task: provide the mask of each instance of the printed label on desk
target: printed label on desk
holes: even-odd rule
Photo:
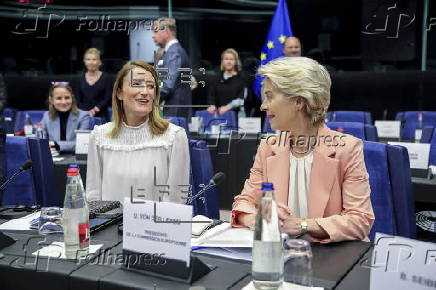
[[[418,289],[435,289],[436,285],[436,244],[423,242],[401,237],[391,236],[379,233],[376,233],[375,242],[375,246],[371,259],[365,264],[371,268],[370,279],[370,289],[397,289],[401,290]]]
[[[77,130],[76,133],[76,141],[75,154],[88,154],[89,137],[91,131],[87,130]]]
[[[418,143],[396,142],[388,142],[389,145],[398,145],[406,147],[408,152],[409,152],[410,168],[425,169],[429,168],[428,167],[428,159],[430,152],[430,144]]]
[[[378,136],[382,138],[398,138],[400,137],[400,133],[401,121],[383,121],[375,120],[375,125],[377,129]]]
[[[256,134],[259,132],[261,132],[261,118],[255,117],[242,117],[238,119],[238,122],[239,130],[246,133],[252,133]]]
[[[123,249],[140,253],[155,254],[168,258],[186,262],[189,267],[191,247],[191,223],[185,222],[176,223],[179,221],[191,221],[192,217],[192,206],[166,202],[146,201],[142,200],[137,203],[131,202],[130,198],[125,198],[123,206]]]

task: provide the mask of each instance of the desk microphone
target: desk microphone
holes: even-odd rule
[[[222,172],[217,172],[211,179],[208,184],[203,186],[201,190],[195,195],[186,197],[188,203],[190,203],[195,199],[201,195],[206,191],[211,188],[221,183],[225,180],[225,174]],[[199,198],[203,200],[204,203],[205,201],[204,196]],[[202,186],[201,184],[200,187]]]
[[[22,163],[22,164],[16,172],[9,178],[0,186],[0,192],[4,189],[9,182],[13,180],[16,176],[32,167],[32,161],[30,160],[26,160],[26,161]]]

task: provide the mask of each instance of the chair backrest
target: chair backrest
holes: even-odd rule
[[[16,116],[15,124],[14,128],[14,132],[18,132],[20,130],[24,127],[26,114],[28,114],[29,115],[32,122],[32,124],[38,123],[42,120],[43,116],[46,111],[41,110],[37,110],[35,111],[17,111]]]
[[[210,152],[207,146],[207,142],[203,140],[189,140],[192,176],[193,183],[192,184],[192,195],[198,193],[200,189],[199,184],[208,184],[214,174],[210,153]],[[205,198],[204,202],[198,198],[192,202],[194,209],[194,214],[201,214],[210,218],[219,219],[219,208],[217,199],[216,188],[211,188],[202,194]]]
[[[412,186],[410,165],[407,147],[387,145],[389,169],[392,190],[394,210],[396,223],[397,235],[410,238],[416,238],[415,206]]]
[[[48,142],[48,139],[28,138],[29,145],[32,162],[33,175],[36,192],[36,200],[38,205],[45,206],[62,206],[63,201],[61,201],[56,180],[55,170],[51,153]]]
[[[428,165],[436,165],[436,130],[433,130],[431,139],[430,140],[430,145],[429,160]]]
[[[372,121],[372,116],[370,112],[360,111],[332,111],[327,113],[327,117],[328,121],[335,122],[357,122],[367,124],[373,124]]]
[[[187,121],[185,117],[179,117],[167,116],[163,116],[165,117],[163,118],[168,120],[175,125],[179,126],[185,129],[186,133],[189,139],[190,134],[189,129],[187,123]]]
[[[4,128],[0,128],[0,184],[2,184],[6,181],[7,171],[6,153],[5,150],[6,136],[6,132]],[[1,198],[3,195],[3,191],[0,191],[0,201],[1,203]]]
[[[422,130],[422,134],[421,138],[420,143],[427,143],[427,144],[431,143],[434,130],[434,126],[425,126]]]
[[[396,118],[402,122],[402,126],[400,135],[402,139],[411,140],[415,139],[415,131],[417,127],[418,123],[418,115],[422,113],[422,127],[431,126],[436,126],[436,112],[428,111],[408,111],[404,112],[397,113]]]
[[[6,108],[0,113],[0,127],[6,128],[5,129],[7,134],[12,134],[14,133],[14,129],[16,116],[16,109]]]
[[[363,140],[366,140],[365,129],[365,125],[364,123],[352,122],[327,122],[326,125],[331,129],[342,133],[347,134],[354,136]]]
[[[366,166],[369,176],[369,180],[371,191],[371,200],[375,218],[374,224],[369,235],[369,237],[373,242],[376,232],[379,232],[392,235],[396,235],[396,226],[392,194],[392,190],[389,172],[387,146],[386,144],[364,141],[364,157]]]
[[[211,130],[211,126],[216,125],[222,124],[226,124],[226,128],[228,129],[237,130],[237,125],[236,114],[233,110],[228,111],[222,115],[216,115],[218,114],[213,115],[208,113],[207,110],[202,110],[200,111],[196,111],[195,114],[197,117],[201,117],[203,121],[203,126],[205,131],[208,132]]]
[[[90,117],[89,125],[89,129],[92,130],[93,130],[95,125],[101,125],[105,123],[107,121],[104,118],[100,117]]]
[[[275,133],[275,132],[271,127],[270,123],[268,119],[268,117],[265,117],[262,130],[263,133]]]
[[[377,142],[379,141],[378,136],[377,128],[373,125],[368,124],[364,124],[365,134],[366,140],[369,141]]]
[[[28,206],[37,204],[36,190],[34,184],[33,169],[26,170],[28,171],[23,172],[8,184],[4,192],[2,204],[5,205],[28,205]],[[7,136],[6,143],[7,176],[10,177],[26,160],[31,159],[30,149],[29,147],[28,138],[24,137]]]

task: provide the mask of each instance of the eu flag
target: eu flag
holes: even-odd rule
[[[279,0],[276,10],[274,14],[270,28],[260,56],[260,65],[263,65],[276,58],[283,56],[283,46],[285,41],[287,37],[293,36],[292,30],[289,17],[286,0]],[[261,90],[262,82],[263,78],[258,75],[256,75],[253,88],[259,99],[261,95]]]

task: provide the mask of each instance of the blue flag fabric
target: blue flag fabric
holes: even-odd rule
[[[270,28],[268,34],[261,52],[260,59],[260,65],[263,65],[276,58],[283,56],[283,46],[285,41],[287,37],[293,36],[292,30],[289,17],[286,0],[279,0],[276,10],[274,14]],[[261,90],[262,82],[263,78],[257,74],[253,86],[254,91],[259,98],[261,98]]]

